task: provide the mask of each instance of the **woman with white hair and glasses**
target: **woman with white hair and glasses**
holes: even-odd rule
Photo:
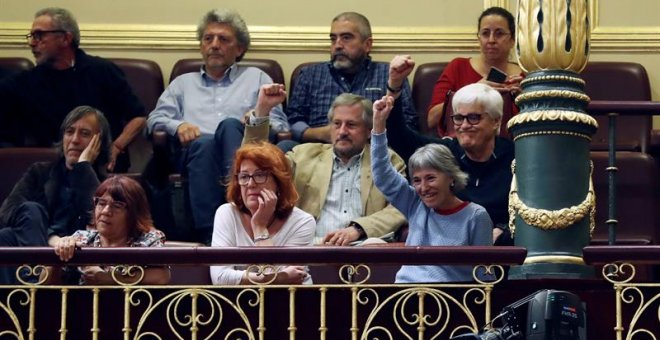
[[[477,203],[486,209],[494,225],[492,233],[494,245],[514,245],[509,232],[508,234],[508,196],[512,178],[511,165],[515,155],[514,144],[511,140],[499,136],[502,120],[503,101],[499,92],[486,84],[474,83],[463,87],[455,93],[452,100],[453,112],[452,121],[457,135],[452,138],[439,138],[421,134],[406,127],[398,97],[400,92],[389,92],[395,100],[395,104],[388,116],[386,124],[386,131],[390,147],[406,161],[416,149],[427,144],[442,144],[450,149],[456,159],[461,170],[470,175],[464,191],[456,191],[457,196],[463,200]],[[388,83],[390,87],[396,89],[413,70],[415,63],[411,56],[395,56],[391,62]]]
[[[394,98],[387,96],[375,102],[373,107],[374,115],[371,143],[373,180],[376,186],[385,196],[391,204],[404,214],[409,223],[409,232],[406,242],[406,246],[475,246],[492,245],[492,222],[486,210],[477,204],[457,198],[455,192],[463,189],[467,183],[468,175],[460,169],[451,151],[445,146],[437,144],[425,145],[416,150],[409,160],[408,165],[412,185],[392,167],[388,160],[387,141],[385,130],[386,119],[394,104]],[[396,276],[396,283],[427,282],[464,282],[473,280],[471,266],[432,266],[428,265],[420,266],[403,265]]]

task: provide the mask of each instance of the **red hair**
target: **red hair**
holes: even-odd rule
[[[154,228],[149,205],[146,195],[142,187],[137,181],[125,176],[119,175],[115,175],[107,179],[100,184],[95,193],[95,197],[101,197],[107,193],[111,196],[113,200],[126,203],[127,223],[129,235],[136,237],[149,231]]]
[[[253,142],[244,145],[237,150],[235,154],[235,158],[232,167],[226,197],[227,201],[233,203],[242,211],[249,212],[242,199],[240,186],[237,180],[237,175],[243,161],[250,160],[255,163],[258,168],[262,170],[267,171],[273,176],[277,186],[278,196],[278,200],[276,205],[275,216],[281,219],[288,218],[299,197],[297,192],[293,183],[291,167],[287,158],[279,148],[272,144],[264,142]]]

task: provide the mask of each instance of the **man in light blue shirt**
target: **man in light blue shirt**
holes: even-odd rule
[[[162,95],[154,111],[150,113],[147,123],[150,131],[157,129],[165,130],[182,147],[177,156],[179,170],[188,177],[190,200],[196,232],[201,240],[206,241],[212,230],[214,213],[218,206],[224,202],[225,188],[220,183],[228,173],[235,150],[240,146],[244,131],[243,116],[255,108],[260,85],[272,83],[272,79],[258,68],[244,67],[236,63],[242,59],[250,44],[250,37],[245,22],[237,12],[224,10],[212,10],[204,16],[198,27],[197,32],[204,64],[199,72],[188,73],[175,78]],[[280,104],[270,111],[271,125],[274,132],[288,131],[288,123]]]

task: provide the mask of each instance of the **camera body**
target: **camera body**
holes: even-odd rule
[[[561,340],[586,339],[586,315],[585,310],[579,298],[570,292],[551,290],[545,290],[536,294],[533,299],[529,301],[528,305],[526,335],[528,340],[544,340],[548,339]]]
[[[542,290],[535,293],[506,307],[502,311],[494,320],[502,318],[502,326],[498,328],[489,328],[478,334],[465,334],[451,338],[453,340],[516,340],[520,339],[533,340],[586,340],[586,311],[577,295],[565,291],[549,290]],[[524,332],[521,325],[526,325]],[[519,308],[526,305],[528,308]]]

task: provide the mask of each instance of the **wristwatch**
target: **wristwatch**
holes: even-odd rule
[[[348,226],[348,227],[352,227],[356,229],[358,231],[359,235],[358,239],[362,239],[367,237],[365,230],[360,225],[355,222],[351,222]]]
[[[388,90],[394,94],[396,94],[400,92],[402,90],[403,86],[396,88],[394,88],[390,87],[389,83],[387,84],[386,85],[387,90]]]
[[[270,235],[267,229],[264,233],[257,235],[256,234],[252,242],[257,242],[266,240],[270,238]]]

